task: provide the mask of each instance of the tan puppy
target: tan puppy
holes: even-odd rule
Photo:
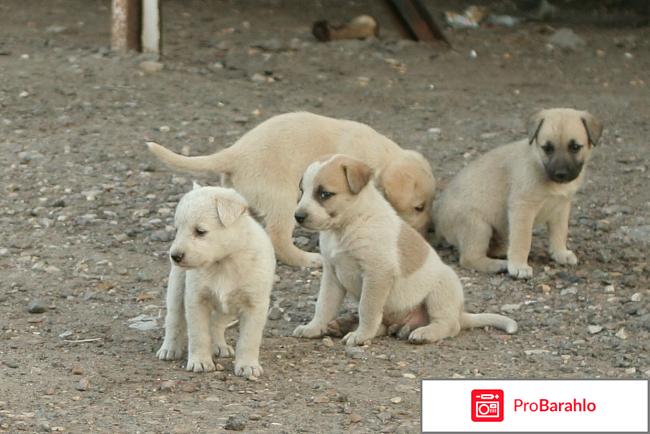
[[[298,183],[305,169],[310,163],[327,154],[346,153],[362,160],[379,173],[378,183],[389,201],[407,222],[421,232],[427,231],[430,225],[430,207],[435,191],[435,184],[430,165],[419,153],[401,148],[395,143],[366,125],[348,120],[340,120],[301,112],[278,115],[262,123],[245,134],[232,146],[210,156],[192,157],[180,156],[154,143],[148,144],[150,150],[159,158],[173,168],[192,172],[203,171],[225,174],[234,188],[246,198],[253,209],[264,218],[266,229],[272,239],[278,258],[285,263],[294,266],[312,266],[320,264],[320,256],[316,253],[307,253],[293,245],[292,235],[295,224],[293,214],[298,193]]]
[[[317,337],[326,333],[330,321],[334,319],[347,292],[359,300],[359,327],[342,338],[347,345],[358,345],[381,334],[394,332],[414,343],[432,342],[458,334],[461,328],[491,325],[513,333],[518,329],[515,321],[497,314],[471,314],[464,311],[463,291],[459,278],[449,266],[445,265],[424,238],[402,220],[370,181],[372,174],[371,168],[362,162],[344,155],[336,155],[324,161],[312,163],[307,169],[302,180],[303,193],[295,213],[296,220],[306,228],[320,231],[320,245],[323,258],[323,274],[314,317],[307,325],[297,327],[293,334],[298,337]]]
[[[233,190],[219,187],[196,187],[179,201],[175,216],[176,236],[169,251],[172,263],[167,294],[167,311],[164,342],[156,355],[162,360],[180,359],[189,339],[187,370],[198,372],[215,370],[213,355],[224,357],[235,356],[235,375],[247,377],[261,375],[263,371],[258,359],[263,330],[266,320],[275,268],[274,251],[269,238],[260,225],[248,214],[246,201]],[[239,319],[240,333],[235,352],[225,339],[224,331],[232,319]]]
[[[508,271],[515,279],[532,277],[532,269],[527,263],[532,240],[533,225],[546,224],[549,232],[549,251],[552,259],[561,264],[577,264],[576,255],[566,247],[571,199],[583,181],[585,167],[602,131],[602,124],[587,112],[570,109],[541,110],[530,118],[528,128],[529,138],[494,149],[480,157],[458,173],[434,204],[433,213],[437,237],[441,236],[459,249],[461,266],[485,272]],[[507,260],[489,257],[504,257],[507,253]]]

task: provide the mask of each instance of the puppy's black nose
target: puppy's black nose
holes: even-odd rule
[[[307,217],[307,213],[306,213],[302,211],[297,211],[294,215],[295,220],[300,224],[304,222]]]
[[[569,176],[568,171],[564,170],[558,170],[554,172],[554,179],[561,182],[567,180]]]
[[[180,263],[182,261],[184,257],[184,253],[182,252],[172,252],[170,256],[172,260],[176,263]]]

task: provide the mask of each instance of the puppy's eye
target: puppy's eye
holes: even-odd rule
[[[571,141],[569,144],[568,148],[570,152],[575,153],[577,153],[582,149],[583,145],[579,144],[574,141]]]
[[[425,208],[425,204],[423,203],[419,205],[414,208],[415,210],[415,211],[419,212],[423,212]]]
[[[326,200],[330,198],[335,195],[335,193],[324,190],[320,190],[318,194],[319,194],[319,198],[322,200]]]
[[[554,147],[552,143],[548,142],[547,142],[541,147],[547,156],[553,154],[554,150]]]
[[[207,231],[201,228],[197,227],[194,230],[194,232],[197,237],[201,237],[205,235],[207,232]]]

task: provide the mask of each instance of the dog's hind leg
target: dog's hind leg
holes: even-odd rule
[[[493,231],[492,227],[488,224],[480,219],[472,218],[462,225],[464,232],[458,236],[460,256],[460,264],[462,267],[488,273],[497,273],[507,271],[507,260],[494,259],[487,256]]]
[[[275,215],[267,214],[266,219],[266,230],[272,241],[278,259],[287,265],[299,267],[320,267],[322,263],[321,257],[319,253],[306,252],[300,249],[293,244],[292,234],[295,226],[293,214],[291,209],[291,213],[284,213],[281,215]]]
[[[157,357],[161,360],[173,360],[180,359],[187,345],[187,340],[186,323],[184,313],[184,302],[185,282],[186,272],[176,266],[172,265],[169,276],[166,298],[165,337],[162,345],[157,353]]]

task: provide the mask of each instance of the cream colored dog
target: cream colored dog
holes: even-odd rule
[[[435,183],[429,163],[417,152],[400,148],[397,144],[366,125],[352,121],[335,119],[303,112],[275,116],[257,126],[244,135],[232,146],[210,156],[192,157],[180,156],[155,143],[148,143],[149,149],[159,158],[173,168],[192,172],[203,171],[225,174],[231,185],[247,199],[254,211],[263,218],[279,259],[286,264],[296,266],[315,266],[320,264],[320,256],[316,253],[307,253],[293,245],[292,235],[295,224],[293,214],[298,193],[298,183],[305,169],[310,163],[327,154],[346,153],[364,161],[378,173],[378,184],[388,200],[402,217],[411,225],[421,232],[427,231],[430,225],[430,207],[435,191]]]
[[[549,251],[552,259],[561,264],[577,264],[576,255],[566,247],[571,200],[583,181],[585,167],[602,131],[602,124],[587,112],[570,109],[541,110],[530,118],[528,127],[529,135],[528,139],[512,143],[495,149],[482,156],[459,172],[434,204],[433,213],[437,237],[443,237],[460,250],[460,264],[464,267],[485,272],[499,272],[507,270],[515,279],[532,277],[532,269],[527,263],[532,240],[533,225],[546,223],[549,233]],[[507,260],[497,258],[507,255]]]
[[[518,326],[512,319],[496,314],[471,314],[464,311],[463,291],[459,278],[449,266],[445,265],[424,238],[402,220],[370,181],[372,174],[371,168],[362,162],[344,155],[335,155],[326,160],[312,163],[307,169],[302,180],[303,193],[295,213],[296,220],[306,228],[320,231],[320,247],[324,259],[323,274],[314,317],[308,324],[296,328],[293,336],[314,338],[326,334],[329,321],[334,319],[346,293],[353,295],[359,302],[359,327],[342,338],[347,345],[358,345],[378,335],[396,333],[414,343],[431,342],[456,335],[463,328],[491,325],[513,334]]]
[[[235,355],[235,375],[248,377],[261,375],[263,371],[258,359],[263,330],[266,320],[275,268],[275,259],[272,244],[261,226],[248,214],[246,201],[235,190],[218,187],[200,187],[195,185],[194,189],[183,196],[176,209],[175,222],[177,233],[170,250],[172,264],[167,293],[167,311],[164,342],[157,354],[162,361],[181,358],[189,337],[187,370],[198,372],[214,371],[213,355],[227,358]],[[240,332],[235,351],[227,344],[224,334],[227,325],[235,318],[239,319]]]

